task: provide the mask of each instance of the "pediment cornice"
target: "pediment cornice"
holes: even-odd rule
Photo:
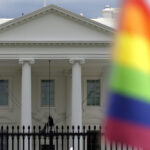
[[[111,32],[111,33],[115,31],[116,30],[112,28],[104,25],[95,21],[92,20],[80,15],[74,13],[70,11],[64,9],[60,7],[54,5],[50,5],[46,7],[45,7],[33,12],[28,14],[12,20],[5,23],[1,25],[0,26],[0,31],[4,31],[7,30],[7,29],[19,24],[23,24],[24,23],[32,20],[36,18],[37,17],[44,15],[48,13],[53,13],[58,14],[58,15],[67,17],[77,22],[81,22],[85,24],[86,25],[88,25],[100,30],[106,31],[107,32]]]

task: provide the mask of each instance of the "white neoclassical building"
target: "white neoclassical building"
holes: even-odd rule
[[[46,123],[50,110],[50,114],[53,118],[56,125],[99,125],[103,118],[103,108],[105,93],[106,82],[107,78],[105,73],[109,62],[112,39],[112,37],[114,30],[113,28],[84,17],[54,5],[50,5],[21,17],[14,19],[0,25],[0,125],[40,125]]]

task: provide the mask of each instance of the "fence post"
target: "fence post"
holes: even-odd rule
[[[58,126],[56,126],[56,150],[58,150]]]
[[[101,126],[99,126],[99,137],[100,141],[99,150],[101,150],[102,142],[102,137]]]
[[[69,150],[69,126],[67,126],[67,150]]]
[[[23,126],[22,129],[22,137],[21,146],[21,150],[32,150],[32,138],[30,138],[30,132],[31,134],[30,127],[31,126],[26,127],[28,126]]]
[[[52,126],[50,126],[49,138],[49,142],[50,150],[55,150],[55,148],[53,142],[53,136],[54,138],[53,133],[55,131],[52,130]]]
[[[41,126],[39,126],[39,132],[38,133],[39,137],[38,135],[39,145],[39,150],[41,150],[41,133],[40,135],[41,130]]]
[[[19,126],[17,126],[17,150],[21,149],[19,148],[20,138],[19,139],[20,135],[19,137],[20,130],[19,132]]]
[[[8,135],[9,131],[9,127],[7,125],[6,130],[6,134],[7,134],[6,138],[7,142],[7,146],[6,150],[10,149],[9,148],[9,136]]]

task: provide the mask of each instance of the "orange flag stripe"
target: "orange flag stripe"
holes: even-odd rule
[[[145,3],[144,4],[144,0],[125,0],[125,2],[121,15],[120,23],[119,30],[130,33],[134,34],[138,34],[139,35],[144,36],[150,39],[150,29],[149,31],[150,25],[150,15],[149,10]]]

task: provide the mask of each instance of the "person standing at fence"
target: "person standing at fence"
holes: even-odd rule
[[[105,128],[106,132],[106,139],[110,141],[135,146],[139,148],[140,147],[146,150],[150,149],[150,9],[146,0],[123,0],[123,7],[120,14],[120,20],[116,37],[115,48],[113,55],[112,67],[109,84],[108,105],[106,112]]]

